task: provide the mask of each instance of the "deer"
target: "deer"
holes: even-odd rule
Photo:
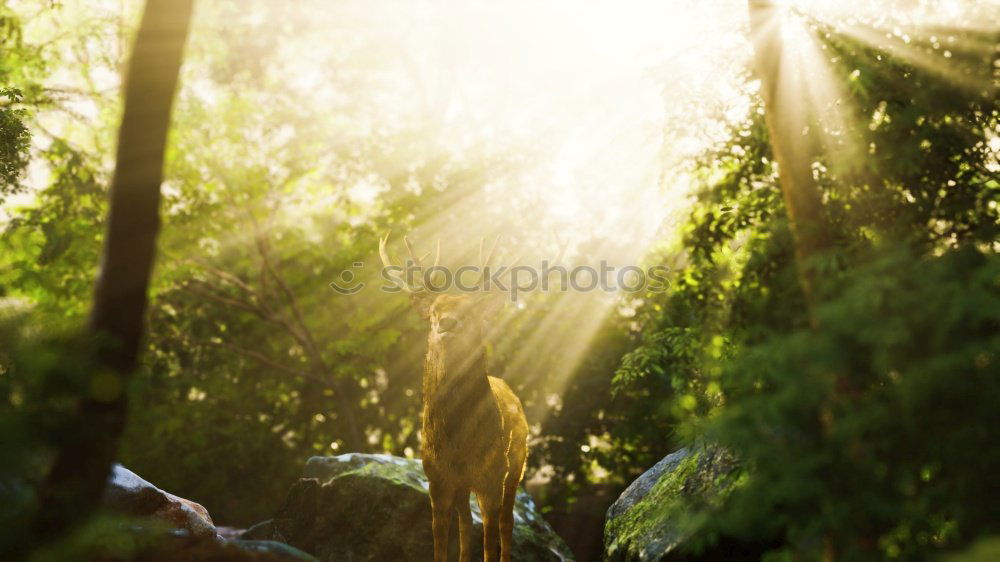
[[[483,553],[485,562],[511,562],[515,496],[526,467],[528,426],[522,403],[505,381],[489,375],[484,331],[503,303],[503,296],[489,291],[460,294],[437,292],[403,282],[399,287],[409,293],[411,305],[429,324],[422,385],[423,395],[421,452],[431,500],[434,562],[447,562],[451,524],[458,518],[459,562],[470,562],[472,558],[472,519],[470,505],[470,492],[475,494],[483,520]],[[386,248],[389,236],[380,237],[379,253],[384,267],[394,267]],[[484,260],[482,240],[480,244],[480,268],[485,271],[495,252],[498,237]],[[422,268],[422,260],[430,254],[417,257],[408,238],[403,238],[413,265]],[[440,244],[439,240],[433,267],[440,264]]]

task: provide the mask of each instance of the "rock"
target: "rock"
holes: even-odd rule
[[[716,504],[732,487],[736,464],[731,454],[718,447],[703,447],[695,449],[682,449],[667,456],[633,482],[609,508],[605,525],[604,556],[607,561],[661,561],[686,559],[683,545],[698,529],[702,517],[697,517]],[[724,541],[708,552],[699,554],[699,560],[758,560],[760,552],[757,545],[748,545]],[[693,513],[692,505],[698,506]]]
[[[216,528],[207,510],[199,504],[163,491],[121,465],[115,464],[102,498],[102,503],[107,507],[124,514],[166,522],[173,529],[165,534],[163,529],[142,524],[123,527],[119,531],[132,536],[132,543],[145,545],[126,558],[151,562],[183,560],[193,562],[262,562],[315,561],[315,558],[291,546],[270,540],[249,540],[245,537],[235,538],[235,535],[246,535],[236,529]]]
[[[246,553],[260,554],[267,555],[267,558],[282,560],[316,561],[316,558],[298,549],[286,544],[280,542],[269,540],[252,540],[236,539],[238,540],[227,541],[226,545],[231,545]]]
[[[243,534],[244,538],[266,538],[284,542],[311,553],[324,562],[348,560],[388,560],[429,561],[433,559],[429,486],[420,461],[385,455],[346,454],[335,457],[314,457],[308,460],[303,477],[291,487],[284,505],[271,521],[256,525]],[[569,549],[536,510],[532,498],[520,489],[516,499],[513,559],[522,562],[544,561],[561,562],[573,559]],[[473,545],[482,545],[482,519],[474,497],[470,497],[474,526]],[[452,525],[452,556],[457,559],[457,525]],[[482,549],[475,548],[473,560],[482,560]]]
[[[217,533],[223,540],[233,540],[242,539],[247,530],[226,526],[216,526]]]
[[[274,528],[273,520],[271,519],[255,524],[241,534],[238,538],[245,540],[266,540],[272,537],[276,536]]]
[[[193,538],[207,537],[218,538],[217,531],[207,510],[199,504],[163,491],[119,464],[115,464],[102,498],[102,503],[111,509],[134,516],[149,517],[163,521],[175,528],[186,530]]]
[[[134,553],[128,560],[147,562],[176,562],[182,560],[186,562],[316,562],[316,558],[290,546],[275,541],[253,541],[241,540],[217,541],[210,538],[173,537],[158,542]],[[108,557],[100,559],[120,559]]]

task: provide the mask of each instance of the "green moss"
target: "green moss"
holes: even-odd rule
[[[698,466],[699,452],[695,452],[681,461],[674,470],[666,473],[656,482],[648,494],[623,514],[606,522],[605,537],[615,537],[608,549],[610,555],[618,552],[636,554],[647,544],[653,542],[668,543],[667,547],[671,548],[683,538],[683,532],[669,524],[682,512],[682,495],[685,485],[694,475]]]
[[[426,480],[417,462],[412,462],[413,466],[393,463],[370,463],[338,475],[333,479],[338,479],[350,475],[362,477],[373,477],[376,481],[383,480],[389,483],[410,487],[422,493],[427,493]]]
[[[714,446],[694,450],[662,474],[645,495],[623,513],[607,520],[605,528],[607,558],[618,560],[642,560],[657,559],[672,551],[698,531],[707,516],[732,489],[735,482],[732,456]]]

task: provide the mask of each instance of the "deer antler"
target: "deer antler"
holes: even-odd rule
[[[485,258],[483,257],[485,244],[485,240],[481,238],[480,243],[479,256],[481,276],[477,283],[479,286],[484,286],[487,276],[487,269],[492,261],[497,246],[501,237],[499,234],[494,240]],[[522,255],[518,255],[512,262],[504,266],[508,271],[518,265],[521,261]]]
[[[485,238],[481,238],[479,248],[479,265],[480,269],[485,269],[489,264],[495,252],[498,243],[501,237],[499,234],[494,240],[490,247],[489,251],[485,258],[483,256]]]
[[[413,262],[416,266],[423,269],[422,262],[426,257],[430,255],[430,251],[418,258],[415,254],[409,238],[404,236],[404,243]],[[436,246],[436,253],[433,268],[438,267],[440,260],[440,256],[441,242],[439,237]]]
[[[386,232],[385,236],[379,238],[379,253],[382,263],[384,267],[390,267],[394,265],[392,260],[388,253],[386,246],[388,240],[392,230]]]
[[[385,235],[379,239],[379,254],[384,267],[398,267],[389,254],[387,248],[387,244],[391,233],[391,229]],[[404,242],[413,264],[423,270],[422,261],[431,254],[428,252],[419,258],[415,253],[413,247],[408,237],[404,237]],[[439,238],[436,245],[436,253],[433,268],[438,266],[440,261],[441,242]],[[404,283],[401,287],[404,290],[411,293],[424,290],[424,287],[414,287]]]
[[[564,242],[561,240],[557,231],[553,230],[553,235],[556,241],[558,247],[558,251],[556,256],[549,262],[554,264],[560,262],[563,257],[568,246],[568,241]]]
[[[479,286],[483,286],[488,278],[487,271],[495,253],[496,248],[501,237],[501,235],[497,235],[490,246],[489,250],[484,258],[485,237],[480,239],[479,250],[479,266],[480,276],[476,283]]]

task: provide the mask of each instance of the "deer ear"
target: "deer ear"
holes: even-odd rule
[[[416,311],[420,314],[423,319],[430,319],[430,310],[435,298],[435,295],[428,291],[418,291],[410,294],[410,298],[411,304]]]

